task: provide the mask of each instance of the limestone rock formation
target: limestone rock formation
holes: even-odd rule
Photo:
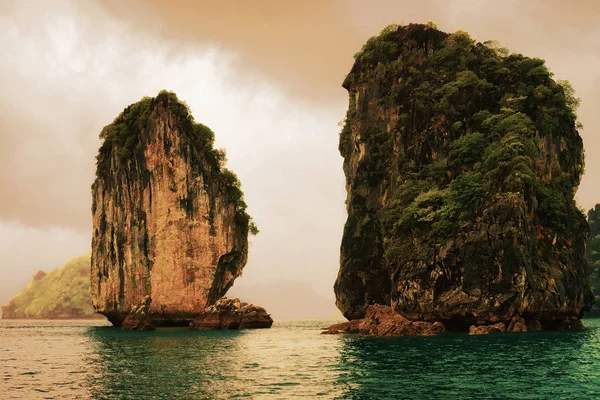
[[[493,42],[477,43],[464,32],[444,33],[429,25],[390,26],[363,47],[343,85],[349,92],[349,106],[339,144],[346,180],[348,218],[343,232],[340,269],[335,285],[336,305],[348,319],[362,319],[370,304],[388,305],[410,321],[442,322],[448,330],[467,331],[471,325],[509,324],[517,316],[525,320],[525,325],[539,323],[544,330],[576,325],[566,321],[578,320],[593,301],[586,273],[585,246],[587,223],[573,200],[584,166],[582,141],[578,131],[575,111],[578,101],[568,83],[555,81],[542,60],[509,53]]]
[[[470,326],[469,330],[469,334],[472,335],[480,335],[489,334],[495,332],[506,332],[506,326],[504,323],[500,322],[493,325],[486,325],[476,326],[474,325]]]
[[[600,204],[596,204],[593,208],[588,211],[589,234],[586,247],[586,253],[588,264],[588,274],[590,282],[595,299],[595,305],[586,314],[587,317],[600,317]]]
[[[273,320],[264,308],[255,305],[242,302],[237,298],[232,299],[222,298],[212,305],[208,307],[196,318],[190,324],[190,329],[195,330],[228,330],[269,328],[273,325]]]
[[[96,179],[92,186],[93,237],[92,242],[91,283],[92,300],[96,311],[106,316],[115,325],[120,325],[137,305],[151,298],[147,308],[148,322],[154,325],[188,325],[190,321],[227,292],[247,261],[248,245],[248,232],[257,230],[247,213],[239,182],[232,172],[224,168],[224,152],[213,149],[214,134],[209,128],[194,121],[186,105],[180,102],[173,93],[162,91],[154,98],[146,98],[129,106],[109,125],[104,128],[100,136],[103,140],[97,159]]]
[[[387,336],[431,336],[445,331],[444,325],[439,322],[410,321],[394,311],[390,306],[372,305],[367,308],[365,317],[362,319],[353,320],[343,323],[333,325],[325,330],[322,334],[354,333],[358,333],[364,335]]]
[[[149,307],[151,303],[151,299],[148,295],[146,298],[139,304],[133,308],[122,323],[121,325],[122,329],[127,330],[133,330],[144,331],[155,330],[155,328],[150,322]]]

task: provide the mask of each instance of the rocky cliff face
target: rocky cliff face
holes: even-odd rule
[[[548,329],[571,325],[593,301],[586,274],[585,247],[587,223],[573,200],[583,169],[583,150],[574,112],[577,101],[568,83],[555,82],[542,60],[511,54],[491,42],[477,43],[464,32],[448,35],[428,25],[391,26],[365,44],[343,85],[349,92],[349,107],[339,146],[346,178],[348,218],[343,233],[340,270],[335,285],[336,305],[348,319],[363,318],[370,304],[390,305],[407,319],[444,323],[448,330],[468,330],[470,325],[483,325],[520,320]]]
[[[163,91],[156,98],[146,98],[126,108],[100,135],[104,140],[97,157],[97,176],[92,188],[93,237],[92,242],[91,285],[93,304],[97,312],[106,315],[113,324],[120,325],[133,308],[143,303],[149,320],[154,325],[184,325],[226,293],[241,272],[247,260],[249,230],[255,229],[248,216],[239,183],[235,175],[223,167],[224,154],[212,148],[214,136],[210,129],[194,121],[187,108],[171,93]]]
[[[586,252],[588,264],[588,274],[590,282],[595,299],[595,304],[586,315],[592,317],[600,317],[600,204],[596,204],[593,208],[588,211],[589,234],[586,248]]]

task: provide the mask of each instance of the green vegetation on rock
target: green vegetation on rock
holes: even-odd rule
[[[90,275],[90,255],[74,258],[63,266],[48,273],[40,271],[33,276],[33,280],[7,304],[2,307],[2,317],[6,319],[25,319],[29,318],[46,319],[93,318],[98,316],[93,310],[89,287]]]
[[[144,97],[139,101],[130,105],[123,110],[112,123],[104,127],[99,135],[103,141],[97,156],[96,177],[101,178],[107,178],[111,171],[122,171],[132,177],[139,176],[143,181],[147,181],[149,172],[145,166],[144,149],[140,136],[145,129],[157,102],[168,105],[182,130],[182,135],[194,145],[187,149],[182,149],[182,153],[191,158],[191,165],[195,167],[209,166],[211,178],[224,182],[227,186],[227,192],[236,206],[236,215],[239,223],[248,227],[248,232],[254,235],[258,234],[259,230],[246,210],[247,206],[241,187],[241,183],[234,173],[225,168],[226,154],[224,150],[213,148],[214,142],[214,133],[211,129],[195,120],[187,104],[179,100],[175,93],[163,90],[155,97]],[[116,153],[117,165],[111,165],[113,151]],[[185,208],[189,203],[183,198],[181,207]],[[165,150],[169,149],[172,143],[165,143]],[[182,147],[186,141],[182,140]]]
[[[125,108],[117,118],[103,129],[99,137],[103,140],[97,156],[96,178],[92,186],[92,217],[93,227],[90,283],[94,309],[118,326],[126,322],[128,317],[147,309],[151,317],[150,325],[186,325],[192,317],[223,296],[242,272],[248,258],[248,234],[257,234],[258,230],[248,213],[240,182],[236,175],[225,167],[226,151],[214,149],[215,134],[207,127],[195,121],[187,105],[174,94],[163,90],[155,98],[145,98]],[[130,321],[124,326],[133,327],[138,325]]]
[[[588,211],[589,234],[587,244],[587,248],[588,272],[591,286],[595,297],[595,304],[587,315],[600,316],[600,204],[596,204],[595,207]]]
[[[370,39],[355,56],[355,64],[342,85],[350,92],[349,106],[339,144],[348,184],[348,217],[342,242],[342,264],[336,285],[337,304],[348,318],[361,318],[368,303],[395,304],[397,309],[412,318],[452,320],[460,313],[465,321],[481,323],[494,314],[510,319],[519,309],[533,318],[547,318],[552,312],[577,315],[592,302],[585,272],[585,217],[575,204],[574,195],[584,169],[583,145],[577,129],[576,98],[568,82],[554,80],[543,60],[510,53],[493,42],[478,43],[462,30],[450,35],[428,25],[387,26],[379,35]]]

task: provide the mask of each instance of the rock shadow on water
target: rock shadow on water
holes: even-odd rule
[[[594,361],[596,367],[590,365],[590,354],[600,355],[600,320],[585,320],[589,327],[584,331],[550,331],[473,336],[463,333],[444,333],[431,337],[381,337],[350,335],[338,336],[343,343],[340,349],[338,363],[334,368],[340,372],[336,386],[342,394],[336,398],[385,398],[404,399],[427,398],[451,398],[496,399],[512,398],[527,399],[552,398],[594,398],[600,395],[600,361]]]
[[[88,330],[87,335],[90,339],[94,351],[87,361],[92,370],[89,380],[90,391],[92,399],[135,398],[169,399],[182,398],[217,398],[220,390],[214,382],[225,381],[233,374],[232,368],[236,365],[235,355],[243,351],[239,342],[240,337],[246,334],[242,331],[190,331],[185,328],[159,328],[154,331],[135,332],[122,330],[117,327],[95,327]]]
[[[173,328],[159,328],[155,331],[137,332],[125,331],[112,327],[88,330],[91,356],[85,362],[91,367],[87,380],[91,399],[133,398],[176,399],[205,398],[233,398],[240,397],[280,399],[301,397],[312,398],[322,396],[329,398],[340,392],[334,385],[339,372],[334,369],[341,345],[337,337],[318,336],[317,322],[306,321],[302,324],[283,321],[272,329],[239,331],[191,331]]]

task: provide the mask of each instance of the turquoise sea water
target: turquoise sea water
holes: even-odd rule
[[[154,332],[126,332],[97,321],[0,321],[0,398],[47,399],[180,399],[261,398],[278,399],[297,398],[400,399],[575,399],[600,398],[600,320],[584,320],[587,330],[580,332],[556,332],[497,334],[486,336],[470,336],[466,334],[447,334],[436,337],[410,338],[382,338],[320,335],[320,328],[333,321],[278,321],[271,329],[239,332],[192,332],[180,329],[167,329]]]

